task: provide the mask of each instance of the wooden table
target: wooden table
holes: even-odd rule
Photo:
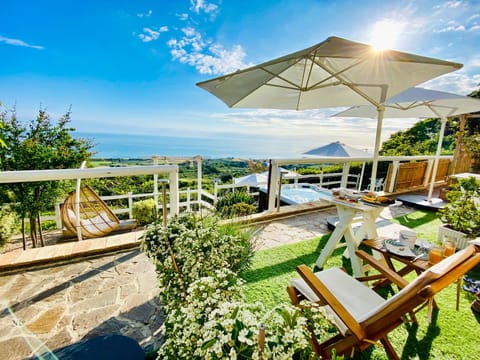
[[[394,271],[398,274],[403,277],[413,271],[418,275],[433,265],[426,260],[418,259],[414,260],[413,258],[398,255],[388,251],[384,245],[384,238],[378,238],[371,240],[364,240],[362,244],[371,249],[383,255],[383,258],[390,269]],[[439,309],[433,298],[428,300],[428,321],[431,322],[433,308]],[[456,310],[459,311],[459,299],[460,295],[461,279],[457,279]],[[403,265],[398,271],[392,261],[392,260],[394,259]],[[388,283],[387,279],[380,281],[374,286],[377,287],[381,286],[384,284]]]
[[[386,249],[384,245],[384,238],[377,238],[373,240],[364,240],[362,244],[373,250],[374,250],[382,254],[383,258],[390,269],[394,270],[398,274],[403,277],[414,270],[418,275],[432,266],[427,260],[417,259],[412,262],[412,258],[398,255],[391,252]],[[404,265],[401,269],[397,270],[396,269],[392,261],[393,258]]]
[[[333,197],[327,201],[336,205],[339,218],[339,222],[336,226],[324,248],[322,250],[316,262],[317,268],[322,268],[329,257],[330,257],[336,246],[344,236],[346,243],[348,252],[352,266],[352,269],[355,276],[363,276],[363,271],[360,262],[355,252],[363,238],[377,238],[378,236],[375,221],[385,207],[380,206],[370,205],[360,202],[351,202],[337,199]],[[361,227],[354,233],[352,223],[357,220],[360,216],[362,223]]]

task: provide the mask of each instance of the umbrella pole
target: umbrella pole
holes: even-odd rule
[[[363,180],[364,172],[366,163],[364,162],[363,162],[361,170],[359,182],[357,188],[358,191],[361,191],[362,184]]]
[[[429,190],[428,195],[428,201],[431,202],[432,197],[434,188],[435,180],[438,168],[438,165],[442,147],[443,140],[447,119],[446,117],[441,117],[441,126],[439,134],[439,141],[438,141],[436,153],[434,163]]]
[[[374,153],[372,168],[371,176],[370,191],[374,193],[377,174],[379,151],[381,139],[381,133],[383,124],[383,120],[385,108],[383,104],[377,105],[378,116],[376,133]]]

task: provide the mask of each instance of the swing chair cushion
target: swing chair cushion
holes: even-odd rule
[[[80,227],[83,237],[88,238],[104,236],[119,227],[120,221],[113,212],[90,187],[86,186],[80,190],[80,205],[79,203]],[[74,192],[65,199],[61,213],[64,226],[73,233],[77,235],[77,218],[75,210],[76,193]]]

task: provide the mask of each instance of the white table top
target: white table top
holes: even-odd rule
[[[351,202],[347,200],[344,200],[338,199],[332,196],[330,199],[323,199],[334,204],[346,207],[352,208],[359,211],[371,211],[377,209],[382,209],[389,206],[393,205],[395,204],[381,205],[369,204],[362,201],[355,202]],[[397,202],[394,203],[397,204]]]

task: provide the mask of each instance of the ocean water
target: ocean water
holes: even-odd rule
[[[153,155],[166,156],[193,156],[200,155],[206,158],[220,158],[235,157],[255,159],[282,158],[299,157],[301,151],[297,149],[299,144],[289,143],[274,138],[243,136],[222,136],[205,138],[195,137],[182,137],[149,135],[127,134],[76,132],[72,134],[76,137],[91,139],[94,143],[95,158],[148,158]]]

